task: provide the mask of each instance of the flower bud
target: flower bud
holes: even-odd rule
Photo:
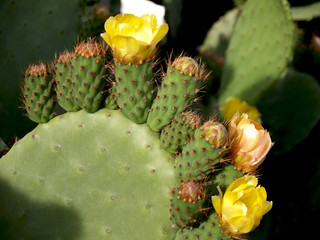
[[[199,65],[193,58],[184,56],[185,57],[179,57],[173,62],[172,66],[176,68],[177,70],[181,72],[181,74],[192,76],[200,74],[199,73]]]
[[[70,63],[74,56],[74,53],[72,52],[68,52],[70,51],[66,50],[60,54],[58,59],[55,60],[56,62],[61,64],[66,65]]]
[[[224,125],[223,124],[216,121],[206,121],[201,128],[202,132],[202,134],[205,138],[207,142],[209,142],[212,146],[217,147],[222,147],[228,144],[228,132]]]
[[[187,123],[187,126],[194,130],[200,126],[201,120],[200,116],[197,113],[190,111],[186,112],[181,113],[181,118],[186,125]]]
[[[254,230],[259,225],[262,218],[272,207],[272,202],[266,201],[267,195],[265,188],[257,185],[259,180],[254,176],[246,175],[234,181],[226,190],[224,196],[219,188],[220,194],[217,196],[212,196],[212,203],[218,215],[219,221],[224,231],[229,233],[234,236],[248,233]]]
[[[186,181],[188,182],[183,182],[179,187],[179,198],[186,202],[195,203],[199,200],[202,199],[203,194],[201,185],[200,184],[193,181]]]
[[[75,53],[76,53],[84,57],[88,58],[96,56],[103,54],[107,53],[106,52],[103,45],[95,40],[96,39],[92,38],[87,41],[80,42],[75,48]]]
[[[25,73],[25,77],[33,76],[38,77],[36,76],[40,76],[44,77],[47,76],[48,73],[51,73],[51,70],[48,68],[47,68],[45,64],[41,62],[37,65],[30,65],[27,69]]]
[[[230,123],[228,134],[229,134],[230,148],[230,152],[232,159],[233,163],[237,169],[245,173],[254,171],[263,162],[267,154],[273,145],[271,141],[270,135],[259,123],[248,118],[248,114],[241,114],[243,115],[236,114],[232,119]]]

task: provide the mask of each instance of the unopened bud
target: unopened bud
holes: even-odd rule
[[[200,123],[201,123],[201,119],[199,115],[194,112],[190,111],[186,112],[181,113],[181,118],[185,124],[186,124],[191,128],[194,130],[199,127]]]
[[[190,76],[198,75],[199,69],[199,65],[193,58],[184,56],[186,57],[180,57],[175,60],[172,65],[174,67],[179,71],[184,74]]]
[[[62,52],[59,56],[58,60],[57,61],[58,63],[66,65],[71,62],[72,58],[73,58],[74,54],[73,52],[70,52],[66,50],[67,51]]]
[[[40,63],[37,65],[31,65],[27,68],[26,73],[25,72],[26,77],[33,76],[41,76],[45,77],[50,71],[46,66],[44,63]]]
[[[203,195],[202,188],[200,184],[193,181],[186,181],[188,182],[183,182],[179,187],[179,198],[185,201],[195,203],[203,197]]]
[[[224,125],[223,124],[216,121],[206,121],[201,128],[202,132],[202,134],[205,138],[207,142],[208,142],[213,146],[218,147],[222,147],[228,144],[228,132]]]

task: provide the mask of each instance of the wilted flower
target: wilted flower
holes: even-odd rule
[[[125,14],[123,15],[119,14],[114,17],[110,17],[105,23],[105,33],[100,34],[113,51],[115,58],[122,63],[126,64],[131,63],[136,64],[142,61],[149,60],[153,56],[157,43],[168,33],[168,24],[163,24],[158,27],[156,17],[152,14],[143,15],[142,17],[138,17],[131,14]]]
[[[238,112],[240,115],[244,113],[248,114],[249,118],[260,123],[261,122],[260,118],[261,114],[260,113],[256,107],[248,104],[246,101],[242,101],[241,99],[233,97],[229,98],[228,98],[224,104],[224,106],[221,110],[225,119],[227,120],[231,120],[234,115]]]
[[[218,218],[223,229],[226,233],[230,233],[232,235],[238,235],[247,233],[252,231],[259,225],[262,218],[272,207],[272,202],[266,201],[267,195],[265,188],[257,185],[259,180],[254,176],[246,175],[234,181],[226,190],[225,195],[219,190],[221,195],[212,196],[212,203],[218,215]]]
[[[270,135],[259,123],[248,118],[248,114],[242,114],[241,116],[237,113],[231,120],[229,127],[228,133],[230,142],[230,154],[232,158],[232,161],[237,168],[243,172],[251,172],[255,170],[264,160],[267,154],[273,145],[271,141]]]

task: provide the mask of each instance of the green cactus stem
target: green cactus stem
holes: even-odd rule
[[[161,87],[158,91],[156,99],[153,102],[148,118],[147,122],[151,129],[155,131],[161,130],[163,127],[171,122],[175,115],[179,114],[186,110],[195,100],[195,96],[200,90],[201,85],[203,81],[203,69],[195,60],[189,57],[178,57],[171,65],[169,64],[167,71],[162,82]]]
[[[182,229],[178,231],[175,240],[186,240],[184,239],[193,240],[223,240],[229,240],[231,239],[227,234],[223,233],[221,227],[219,226],[219,222],[215,215],[215,213],[213,213],[208,220],[200,224],[201,225],[197,228],[187,229]]]
[[[149,62],[140,63],[136,65],[130,64],[120,64],[119,62],[115,62],[114,68],[116,81],[117,103],[125,116],[136,123],[146,123],[148,115],[148,110],[151,105],[153,92],[153,63],[149,61]]]
[[[110,88],[109,86],[107,96],[105,102],[105,107],[111,110],[114,110],[118,108],[117,101],[117,94],[115,84],[117,83],[112,82]]]
[[[204,205],[206,201],[206,195],[201,182],[188,181],[186,182],[182,182],[177,189],[173,192],[170,211],[171,215],[171,219],[174,224],[181,228],[189,227],[196,225],[201,222],[207,209]]]
[[[207,121],[203,126],[195,130],[195,134],[193,139],[184,147],[181,155],[177,159],[175,165],[175,169],[176,173],[181,180],[185,181],[195,179],[200,180],[206,178],[207,175],[215,171],[215,166],[223,161],[223,157],[227,152],[227,138],[228,134],[223,124],[215,121]]]
[[[26,71],[22,83],[23,101],[27,112],[27,116],[33,121],[39,123],[44,123],[52,119],[55,115],[53,111],[56,103],[55,101],[54,84],[52,73],[51,69],[47,68],[44,63],[41,63],[37,65],[30,65]]]
[[[66,50],[60,54],[58,59],[55,59],[55,76],[56,88],[57,100],[60,106],[67,111],[77,111],[81,109],[75,101],[74,97],[73,96],[73,90],[71,80],[72,68],[71,61],[74,57],[74,53]]]
[[[204,184],[204,185],[207,190],[207,194],[211,196],[214,195],[219,195],[218,186],[222,192],[225,192],[226,188],[234,181],[238,178],[244,176],[244,174],[240,171],[235,168],[233,164],[228,164],[223,166],[220,170],[211,176],[210,177]]]
[[[99,108],[103,98],[103,90],[107,83],[105,79],[106,73],[106,55],[105,46],[94,39],[89,39],[85,42],[80,42],[75,48],[75,53],[73,59],[71,60],[72,68],[72,75],[71,79],[73,88],[73,93],[75,100],[80,107],[86,111],[90,113],[96,112]]]
[[[173,154],[174,153],[178,154],[187,143],[189,141],[190,141],[194,134],[194,130],[200,125],[201,119],[199,115],[194,112],[188,111],[189,112],[184,112],[174,118],[171,123],[164,127],[162,131],[160,136],[161,140],[161,146],[169,152]]]

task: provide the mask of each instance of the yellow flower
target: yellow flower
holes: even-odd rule
[[[142,61],[146,61],[151,59],[154,53],[157,43],[168,33],[168,24],[163,24],[157,27],[157,20],[155,15],[143,15],[142,17],[138,17],[131,14],[125,14],[123,15],[119,14],[114,17],[109,17],[105,23],[105,33],[100,34],[106,42],[111,48],[117,61],[126,64],[131,63],[136,64]]]
[[[259,123],[250,119],[247,114],[243,114],[240,116],[238,112],[231,120],[230,123],[228,133],[230,143],[230,154],[232,158],[232,162],[238,169],[245,173],[254,171],[263,162],[267,154],[273,145],[271,140],[270,135]]]
[[[247,102],[243,101],[240,99],[233,97],[229,98],[228,98],[225,103],[223,108],[221,110],[223,114],[225,119],[229,121],[230,120],[231,120],[234,115],[238,112],[239,114],[246,113],[248,114],[249,118],[260,123],[261,122],[260,117],[261,115],[257,108],[254,106],[249,105]]]
[[[254,176],[246,175],[234,181],[226,190],[225,195],[220,191],[220,195],[216,196],[212,196],[212,203],[218,215],[218,218],[223,229],[226,233],[230,233],[232,235],[238,235],[247,233],[252,231],[259,225],[262,218],[272,207],[272,202],[266,201],[267,195],[265,188],[257,185],[259,180]]]

